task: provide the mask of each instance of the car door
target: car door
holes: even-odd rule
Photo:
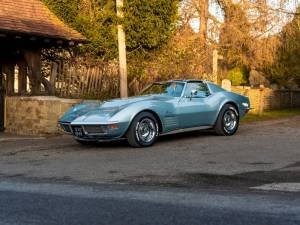
[[[185,128],[201,126],[208,126],[212,124],[213,120],[211,115],[214,110],[210,104],[210,100],[212,96],[206,84],[202,82],[188,82],[184,94],[180,101],[178,102],[178,106],[177,110],[178,114],[180,128]],[[192,97],[192,91],[198,91]]]

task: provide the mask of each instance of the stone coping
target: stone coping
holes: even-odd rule
[[[7,96],[4,98],[11,99],[18,99],[26,101],[58,101],[66,103],[75,103],[80,102],[85,100],[79,99],[75,99],[61,98],[54,96]]]

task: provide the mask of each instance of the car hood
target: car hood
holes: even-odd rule
[[[148,101],[154,101],[152,100],[161,101],[168,101],[174,98],[171,97],[160,95],[150,95],[146,96],[142,96],[134,97],[123,99],[116,99],[108,101],[101,102],[97,101],[91,101],[83,102],[75,106],[68,111],[64,115],[59,121],[66,122],[72,122],[77,123],[86,122],[84,123],[99,121],[106,121],[119,111],[134,103]]]
[[[154,100],[159,101],[168,101],[174,98],[171,97],[162,95],[148,95],[146,96],[142,96],[132,97],[124,99],[116,99],[108,101],[103,102],[100,107],[102,108],[123,107],[138,102],[146,101],[150,101]]]

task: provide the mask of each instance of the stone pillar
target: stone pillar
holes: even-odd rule
[[[223,79],[225,80],[222,80],[222,88],[228,91],[231,91],[231,81],[227,79]]]

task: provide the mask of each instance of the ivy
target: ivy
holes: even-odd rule
[[[165,44],[171,36],[177,21],[178,7],[178,0],[125,0],[124,13],[124,19],[120,21],[116,15],[116,11],[115,0],[43,0],[48,7],[60,18],[66,23],[83,34],[89,39],[89,43],[80,48],[80,52],[86,56],[108,60],[113,59],[117,57],[117,33],[116,24],[123,23],[126,34],[126,39],[127,48],[130,53],[129,56],[138,58],[141,53],[149,52],[159,48]]]

